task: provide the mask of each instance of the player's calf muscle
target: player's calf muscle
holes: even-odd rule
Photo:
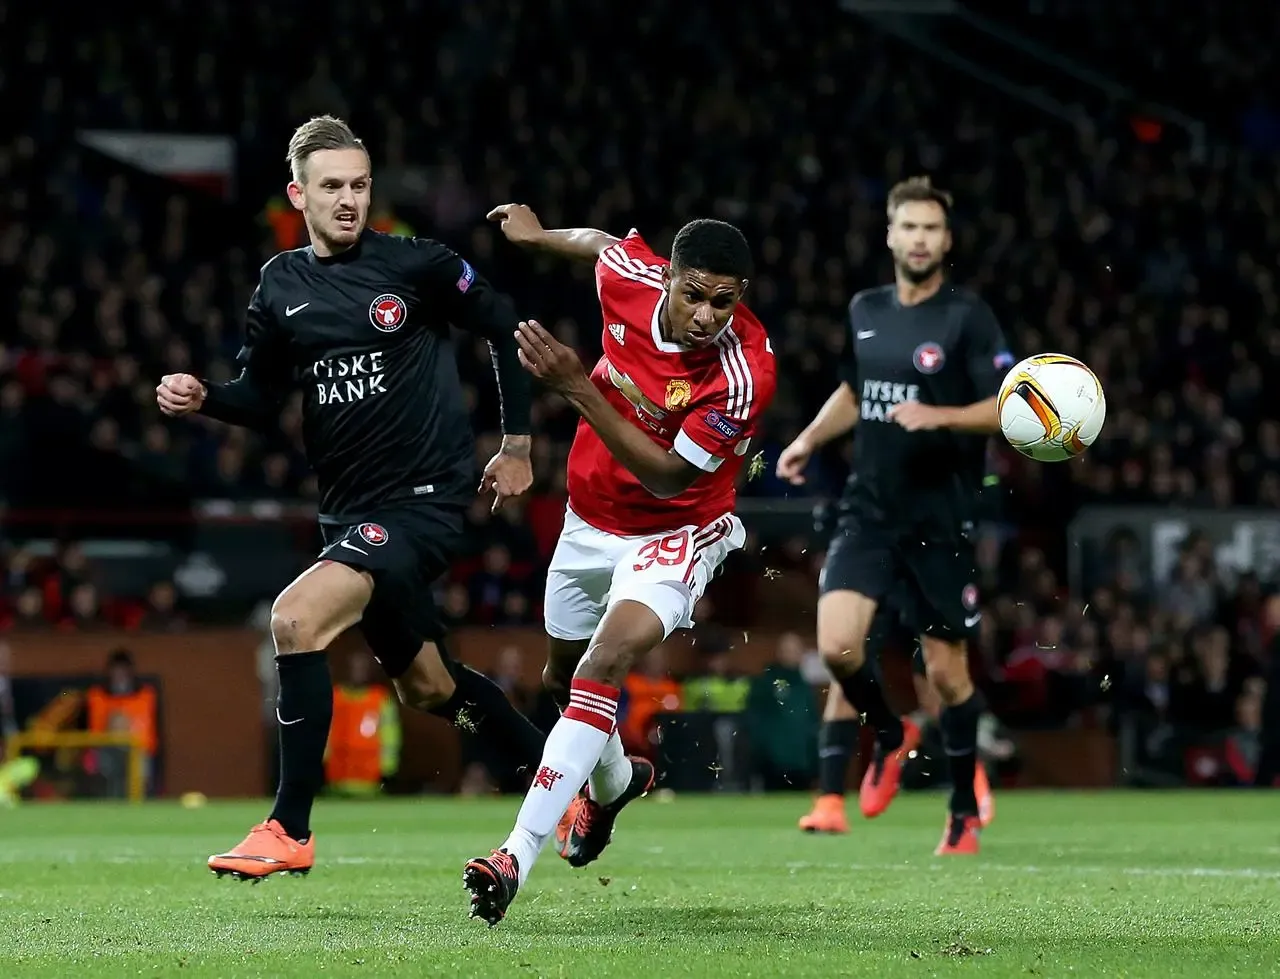
[[[590,644],[590,640],[564,640],[548,637],[548,658],[542,674],[543,684],[558,705],[563,708],[568,703],[570,686],[576,670]]]
[[[297,579],[283,591],[272,606],[271,631],[278,655],[326,649],[343,632],[359,621],[372,593],[372,585],[367,574],[339,564],[322,564]]]

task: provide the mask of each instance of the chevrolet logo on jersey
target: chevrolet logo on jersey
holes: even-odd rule
[[[666,413],[647,397],[628,376],[619,372],[611,363],[607,363],[608,371],[611,382],[636,409],[638,414],[643,420],[645,415],[656,420],[661,420],[666,417]]]
[[[869,421],[886,422],[888,410],[894,405],[902,402],[919,400],[919,386],[915,384],[874,380],[864,380],[860,403],[860,416],[862,420]]]

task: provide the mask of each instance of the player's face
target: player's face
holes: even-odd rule
[[[371,189],[370,160],[362,149],[320,150],[311,155],[305,163],[302,183],[292,182],[288,189],[290,199],[295,207],[303,212],[315,246],[328,253],[343,251],[355,243],[364,229],[370,207]]]
[[[895,212],[889,226],[887,239],[898,273],[910,281],[923,282],[937,272],[951,247],[951,235],[947,225],[947,217],[943,208],[933,200],[902,203]]]
[[[723,275],[716,275],[697,269],[682,269],[674,271],[669,268],[663,273],[667,297],[667,312],[672,341],[687,346],[696,347],[709,345],[730,320],[747,285],[746,281]]]

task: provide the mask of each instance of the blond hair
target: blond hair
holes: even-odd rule
[[[300,183],[305,182],[305,164],[314,153],[325,150],[359,149],[367,153],[366,147],[345,121],[328,114],[314,117],[296,129],[288,143],[287,160],[294,180]]]

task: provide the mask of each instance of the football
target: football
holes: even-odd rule
[[[1081,361],[1063,354],[1045,353],[1026,358],[1011,369],[1003,381],[998,396],[999,424],[1007,441],[1020,453],[1041,462],[1063,461],[1082,454],[1097,438],[1103,426],[1106,412],[1105,396],[1097,376]]]

